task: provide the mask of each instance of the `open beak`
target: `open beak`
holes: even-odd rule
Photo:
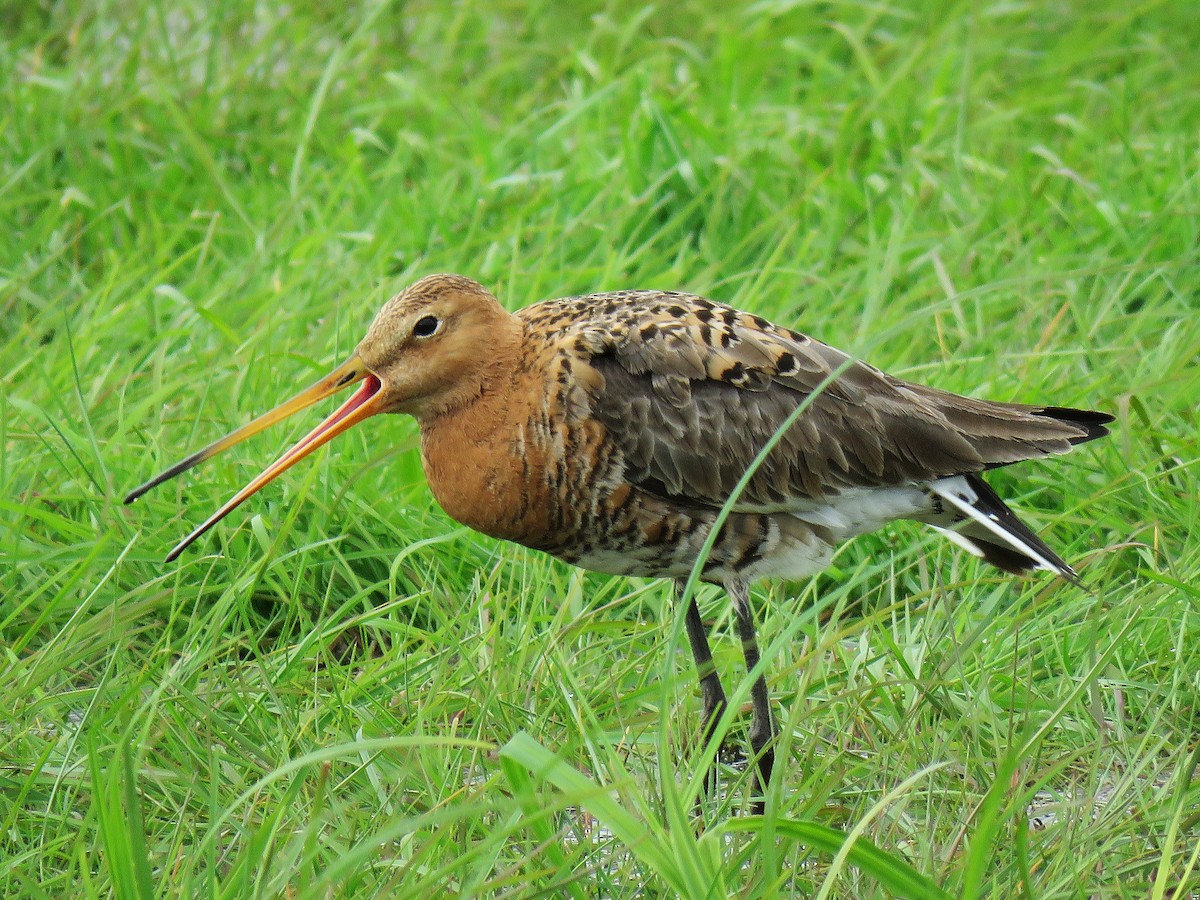
[[[166,557],[167,562],[173,561],[192,543],[263,486],[323,445],[362,420],[382,411],[381,384],[377,376],[368,371],[361,359],[354,356],[325,377],[293,398],[226,436],[184,459],[128,494],[124,502],[131,503],[156,486],[254,435],[270,426],[356,382],[363,382],[362,386],[341,406],[269,466],[204,522],[177,544]]]

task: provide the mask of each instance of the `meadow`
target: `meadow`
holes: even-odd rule
[[[11,897],[674,897],[1200,897],[1200,741],[1200,17],[1189,0],[658,3],[370,2],[3,0],[0,16],[0,895]],[[757,584],[753,598],[782,736],[765,816],[749,817],[747,772],[733,754],[699,828],[690,815],[708,754],[693,749],[701,702],[669,584],[589,574],[456,526],[424,486],[413,421],[391,416],[356,428],[270,486],[171,565],[166,551],[322,415],[314,409],[126,506],[124,493],[180,457],[287,398],[344,359],[386,297],[432,271],[471,275],[513,309],[546,297],[634,287],[684,289],[755,311],[916,381],[980,397],[1102,409],[1117,415],[1113,435],[1062,458],[996,471],[990,481],[1082,576],[1083,588],[1045,576],[1014,579],[983,566],[929,530],[906,524],[848,543],[813,581]],[[749,690],[725,594],[700,588],[718,667],[740,706]],[[719,730],[731,750],[742,746],[749,715],[726,715]]]

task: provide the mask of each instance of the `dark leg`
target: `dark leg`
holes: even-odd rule
[[[765,792],[771,777],[774,761],[773,743],[775,731],[770,708],[770,700],[765,676],[760,674],[753,684],[751,690],[753,714],[749,738],[754,758],[757,764],[757,776],[754,780],[755,790],[764,798],[756,801],[753,808],[754,813],[762,815],[765,810]],[[750,605],[749,587],[745,582],[732,581],[725,586],[733,602],[738,624],[738,630],[748,671],[752,670],[758,665],[760,658],[752,612]]]
[[[719,718],[727,705],[726,696],[714,665],[704,625],[694,595],[685,614],[685,624],[690,644],[695,660],[702,694],[703,708],[702,740],[705,745],[711,740]],[[714,793],[716,788],[717,766],[715,760],[706,778],[705,794]],[[676,580],[676,593],[682,597],[684,583]]]

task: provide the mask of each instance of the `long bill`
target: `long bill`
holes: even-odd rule
[[[288,401],[177,463],[131,492],[125,499],[126,504],[133,502],[151,489],[267,428],[356,382],[363,382],[362,386],[341,406],[276,460],[173,548],[166,558],[167,563],[173,561],[192,543],[208,531],[243,502],[279,475],[322,446],[357,423],[382,411],[380,381],[355,355],[322,379]]]

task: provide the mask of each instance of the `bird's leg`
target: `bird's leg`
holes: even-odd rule
[[[751,692],[753,712],[749,739],[757,767],[757,777],[754,781],[756,792],[761,794],[762,799],[756,800],[753,809],[755,814],[763,814],[765,810],[765,793],[771,777],[774,761],[773,745],[775,730],[771,714],[769,694],[764,674],[760,673],[752,685]],[[760,658],[750,600],[749,586],[746,582],[732,581],[725,585],[733,603],[748,673],[758,665]]]
[[[705,629],[694,594],[685,615],[685,625],[696,665],[703,700],[702,746],[711,740],[719,719],[727,705],[727,699],[714,664]],[[715,794],[717,775],[717,762],[715,758],[705,778],[705,795]],[[682,580],[676,580],[676,594],[682,598],[685,584]],[[698,797],[697,806],[699,812],[700,801]]]

